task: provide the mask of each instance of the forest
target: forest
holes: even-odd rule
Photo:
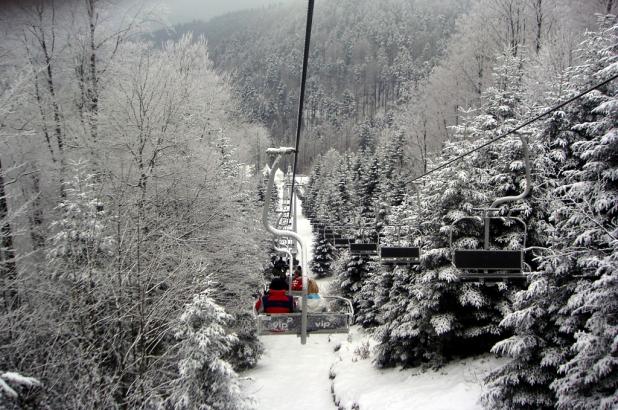
[[[618,87],[618,5],[612,0],[317,0],[315,10],[298,166],[309,178],[302,197],[303,211],[314,223],[313,275],[332,280],[331,292],[352,300],[355,322],[377,342],[369,355],[375,368],[438,369],[457,359],[491,353],[506,360],[483,381],[482,406],[488,409],[612,409],[618,407]],[[0,5],[0,409],[49,408],[256,409],[256,402],[241,386],[242,371],[255,367],[264,352],[251,311],[256,292],[270,275],[273,242],[259,222],[266,194],[263,175],[268,146],[293,145],[307,2],[299,1],[170,26],[156,2],[101,0],[28,0]],[[454,249],[483,249],[483,226],[458,221],[476,216],[498,198],[531,190],[527,197],[498,207],[490,235],[490,249],[522,250],[526,268],[522,279],[466,281],[452,262]],[[418,264],[394,267],[336,248],[320,234],[319,223],[341,227],[352,240],[420,248]],[[594,86],[594,89],[513,135],[493,141],[526,121]],[[509,216],[525,222],[526,230],[508,221]]]

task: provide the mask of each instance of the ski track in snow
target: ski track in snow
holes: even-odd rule
[[[490,355],[453,362],[438,371],[421,372],[417,369],[376,369],[371,363],[371,358],[364,358],[359,352],[376,343],[360,328],[354,325],[349,336],[345,334],[318,334],[309,336],[306,345],[300,345],[300,338],[294,335],[282,335],[261,337],[266,351],[256,367],[243,373],[243,390],[257,400],[258,409],[271,410],[323,410],[336,409],[335,396],[340,409],[351,410],[358,408],[362,410],[446,410],[453,409],[472,410],[481,409],[479,399],[482,389],[481,381],[488,372],[504,363],[504,359],[498,359]],[[308,261],[313,257],[313,238],[310,222],[302,215],[301,201],[297,199],[298,218],[297,225],[298,232],[305,240],[308,247]],[[332,277],[317,281],[321,289],[327,289]]]
[[[292,409],[297,410],[336,409],[331,392],[331,384],[329,378],[329,371],[332,363],[335,358],[334,348],[338,340],[345,340],[347,335],[341,334],[329,336],[325,334],[309,335],[306,346],[301,345],[299,337],[292,335],[281,335],[262,338],[265,348],[265,353],[256,368],[244,373],[243,376],[249,378],[244,385],[246,392],[254,396],[258,400],[258,409],[287,410]]]

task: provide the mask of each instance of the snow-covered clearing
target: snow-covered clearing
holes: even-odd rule
[[[255,368],[242,374],[244,390],[256,398],[259,409],[282,410],[294,409],[299,410],[345,409],[374,410],[411,410],[416,409],[431,410],[460,409],[464,410],[481,409],[479,399],[482,389],[482,380],[487,373],[500,365],[502,361],[490,355],[455,362],[439,370],[422,372],[417,369],[378,369],[374,367],[369,353],[375,342],[361,328],[354,326],[349,335],[342,334],[328,335],[322,334],[309,336],[306,346],[301,345],[298,337],[290,335],[266,336],[262,338],[266,352]],[[310,259],[312,252],[312,238],[310,222],[299,214],[298,232],[306,239]],[[320,289],[328,289],[324,280],[319,282]],[[300,200],[297,209],[301,212]]]
[[[454,409],[463,410],[482,409],[479,400],[482,390],[482,380],[487,373],[501,364],[502,360],[490,355],[454,362],[437,371],[430,370],[423,372],[418,369],[387,369],[381,370],[374,367],[370,357],[364,356],[372,346],[369,336],[363,335],[362,330],[355,327],[352,332],[351,342],[343,343],[338,356],[331,369],[333,389],[335,399],[341,409],[380,410],[380,409],[401,410],[421,409],[426,410],[441,410]]]
[[[290,409],[336,409],[335,399],[340,409],[385,410],[442,410],[453,409],[464,410],[481,409],[479,399],[482,389],[481,381],[488,372],[500,365],[501,360],[489,355],[452,363],[437,371],[422,372],[417,369],[378,369],[373,366],[370,358],[362,358],[370,337],[355,325],[350,335],[311,335],[303,347],[296,335],[262,337],[266,351],[257,367],[243,374],[245,391],[257,398],[259,409],[285,410]]]

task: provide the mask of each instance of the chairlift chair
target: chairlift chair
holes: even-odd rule
[[[374,257],[379,255],[379,250],[378,243],[374,242],[366,242],[366,237],[365,237],[363,228],[361,226],[360,231],[360,237],[355,240],[351,240],[349,249],[352,256],[359,256]]]
[[[338,249],[349,248],[350,244],[350,240],[347,238],[335,238],[334,240],[334,244],[333,244],[337,250]]]
[[[415,265],[420,263],[420,247],[384,247],[380,246],[380,262],[384,265],[394,265],[398,266]]]
[[[502,216],[497,215],[500,205],[526,198],[530,192],[532,187],[528,146],[526,138],[520,134],[524,156],[526,187],[520,195],[498,198],[487,208],[477,208],[473,210],[482,212],[482,217],[474,216],[467,216],[457,219],[452,223],[449,235],[449,246],[451,250],[453,266],[461,271],[461,281],[477,281],[482,280],[499,281],[507,279],[526,279],[525,269],[530,267],[523,261],[526,247],[527,225],[521,218],[508,215]],[[523,227],[522,246],[518,249],[490,249],[490,224],[492,220],[509,220],[519,223]],[[471,220],[481,222],[484,229],[483,249],[455,249],[453,245],[453,233],[457,224],[464,220]]]
[[[420,247],[400,246],[385,246],[379,245],[380,255],[380,261],[382,265],[401,266],[418,265],[420,262]],[[401,243],[401,225],[397,225],[397,242]]]
[[[342,312],[331,312],[307,313],[307,334],[316,334],[325,333],[329,334],[338,333],[348,333],[352,323],[353,313],[353,307],[350,300],[341,297],[324,295],[320,296],[326,300],[338,300],[342,302],[345,307]],[[259,335],[270,335],[301,334],[301,313],[285,313],[283,314],[258,314],[257,326]]]
[[[497,281],[508,279],[525,279],[525,271],[524,254],[526,245],[527,225],[521,218],[509,216],[490,216],[499,209],[493,208],[474,209],[483,212],[483,217],[468,216],[457,219],[451,226],[449,237],[449,245],[451,250],[453,266],[462,272],[460,279],[464,281],[476,281],[480,280]],[[511,220],[519,223],[523,227],[522,240],[522,247],[518,249],[490,249],[490,240],[489,229],[491,220]],[[453,232],[457,224],[465,220],[472,220],[482,223],[485,230],[484,249],[455,249],[453,245]]]
[[[350,243],[350,253],[354,256],[378,256],[378,243],[354,243]]]

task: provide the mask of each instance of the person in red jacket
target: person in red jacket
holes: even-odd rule
[[[302,291],[302,269],[300,265],[299,264],[294,272],[294,274],[292,282],[292,290],[295,291]]]
[[[287,295],[287,285],[283,279],[276,277],[270,282],[269,291],[256,302],[255,307],[256,311],[269,314],[292,313],[295,309],[295,303],[292,296]]]

